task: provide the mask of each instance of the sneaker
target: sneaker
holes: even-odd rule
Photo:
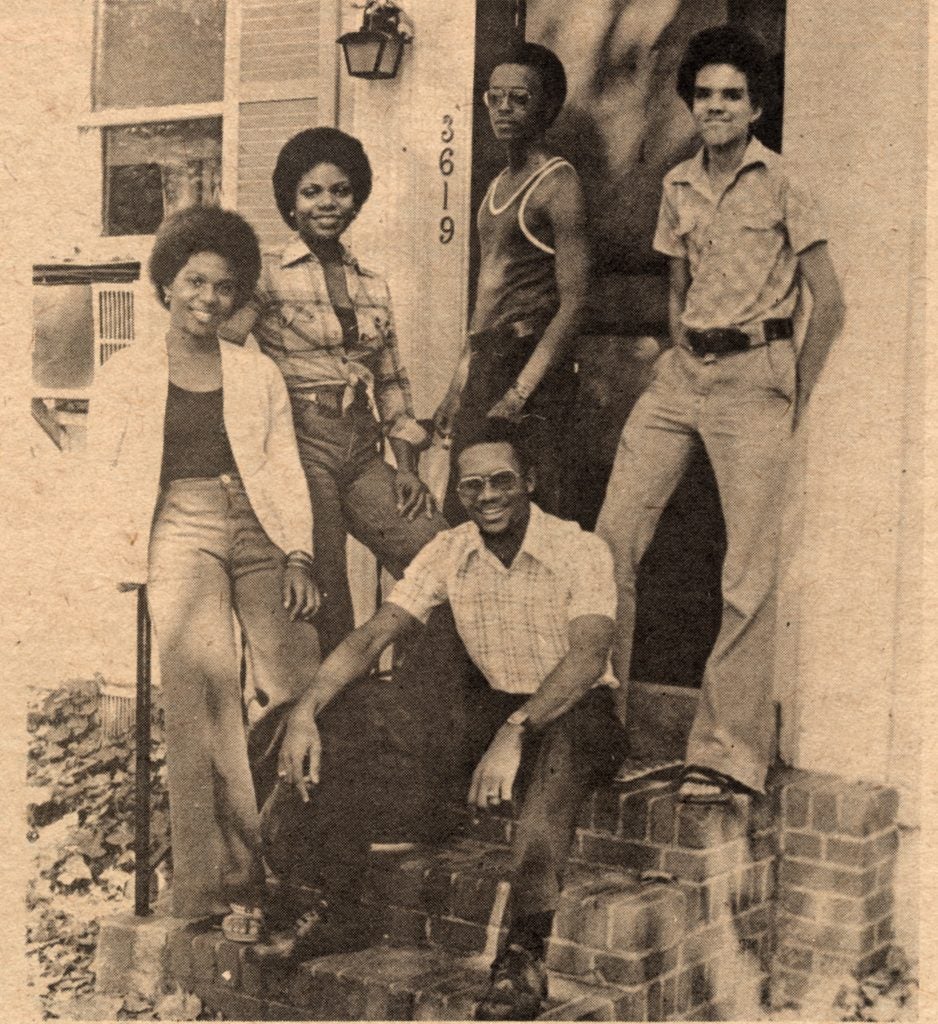
[[[483,998],[476,1008],[474,1019],[491,1021],[504,1020],[534,1020],[541,1012],[548,995],[547,971],[543,960],[521,946],[510,945],[496,960],[492,966],[489,986]]]

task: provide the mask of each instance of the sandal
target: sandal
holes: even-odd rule
[[[726,805],[732,802],[734,795],[755,795],[754,790],[728,775],[712,768],[696,765],[688,765],[682,771],[679,778],[678,799],[683,803],[705,805]],[[684,792],[687,785],[710,787],[714,791],[710,793]]]
[[[258,907],[249,907],[237,904],[231,904],[231,912],[222,918],[221,927],[224,937],[229,941],[241,943],[256,943],[263,937],[265,929],[265,921],[263,911]]]

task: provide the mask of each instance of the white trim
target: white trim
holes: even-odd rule
[[[82,387],[66,388],[49,388],[41,387],[33,383],[30,389],[30,399],[51,400],[59,399],[66,400],[89,400],[93,394],[93,383]]]
[[[333,126],[338,126],[339,107],[339,85],[340,65],[337,40],[341,32],[341,0],[322,0],[320,9],[319,56],[318,74],[315,80],[316,95],[322,123]]]
[[[240,116],[240,84],[241,0],[228,0],[226,7],[225,26],[222,116],[221,205],[236,211],[238,198],[238,155]]]
[[[94,97],[95,77],[97,70],[99,49],[99,25],[98,4],[97,0],[85,0],[82,7],[81,20],[81,38],[85,44],[90,47],[90,57],[86,82],[84,105],[86,110],[92,110],[94,105]]]
[[[555,166],[562,162],[566,162],[561,156],[555,156],[533,172],[499,208],[495,206],[495,194],[498,181],[504,176],[508,169],[503,169],[494,179],[489,197],[489,210],[491,214],[496,216],[502,213],[537,179]]]
[[[524,215],[527,204],[532,194],[543,179],[555,170],[565,165],[571,166],[567,160],[558,157],[553,161],[541,168],[541,172],[536,176],[529,189],[524,196],[519,206],[518,219],[520,229],[531,244],[548,254],[555,255],[555,249],[547,245],[536,238],[527,226],[524,219]]]
[[[318,98],[319,90],[323,88],[322,82],[317,78],[301,78],[274,82],[242,82],[239,86],[239,103],[267,102],[311,98]]]
[[[118,126],[144,123],[189,120],[213,117],[223,117],[225,113],[225,104],[222,100],[210,103],[186,104],[154,107],[116,108],[87,113],[78,119],[78,126],[82,128]]]

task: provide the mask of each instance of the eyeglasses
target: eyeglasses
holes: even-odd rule
[[[515,472],[511,470],[503,470],[487,476],[482,475],[465,477],[459,480],[456,487],[457,494],[462,498],[468,501],[477,500],[485,490],[486,483],[490,485],[492,490],[500,494],[506,494],[517,488],[521,482],[521,477]]]
[[[489,109],[496,109],[505,102],[506,98],[511,106],[525,110],[533,97],[527,89],[515,88],[508,90],[493,88],[486,91],[483,95],[484,102]]]

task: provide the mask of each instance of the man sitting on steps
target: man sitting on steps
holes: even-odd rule
[[[280,780],[295,787],[314,806],[335,773],[328,763],[328,734],[318,732],[322,713],[342,690],[365,675],[392,641],[428,618],[433,609],[449,604],[463,650],[431,670],[434,679],[448,679],[439,698],[448,701],[446,733],[440,738],[449,755],[437,758],[434,771],[462,777],[470,804],[486,809],[517,797],[521,805],[512,848],[512,906],[506,946],[493,965],[490,987],[478,1007],[477,1019],[534,1019],[547,995],[545,948],[559,896],[565,863],[583,799],[595,788],[612,780],[625,755],[625,734],[616,713],[608,664],[617,604],[611,557],[604,542],[572,523],[548,515],[530,501],[535,479],[513,424],[493,419],[457,459],[458,493],[471,521],[439,534],[423,548],[376,614],[348,636],[321,666],[314,683],[292,711],[280,755]],[[345,903],[351,897],[350,878],[361,878],[363,865],[349,864],[349,853],[362,850],[363,817],[346,803],[343,813],[330,816],[328,841],[321,827],[315,834],[345,858]],[[309,930],[294,955],[307,958],[336,950],[327,925]],[[401,780],[401,794],[415,782],[410,778]]]

